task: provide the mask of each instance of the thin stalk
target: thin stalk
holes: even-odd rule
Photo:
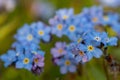
[[[107,80],[111,80],[109,79],[109,75],[106,63],[105,56],[107,56],[107,46],[106,49],[105,47],[103,51],[104,55],[103,64],[103,68],[104,68]]]

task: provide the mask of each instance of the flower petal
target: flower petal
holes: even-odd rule
[[[103,52],[99,49],[97,47],[93,52],[93,56],[97,58],[100,58]]]
[[[17,61],[19,62],[16,62],[16,68],[23,68],[24,66],[24,65],[21,61]]]
[[[68,69],[70,72],[76,72],[76,66],[74,65],[70,65]]]
[[[62,74],[66,74],[67,72],[67,67],[66,66],[62,66],[61,68],[60,66],[60,71]]]

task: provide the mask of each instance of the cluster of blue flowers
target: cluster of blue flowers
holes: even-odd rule
[[[108,33],[102,32],[98,32],[94,31],[96,32],[90,32],[79,39],[78,42],[73,42],[69,44],[65,45],[67,44],[64,42],[58,42],[55,44],[55,48],[53,48],[51,49],[51,53],[53,57],[53,61],[56,65],[60,66],[60,71],[62,74],[66,74],[68,72],[76,72],[77,66],[77,65],[82,63],[82,64],[89,61],[93,58],[99,58],[101,57],[103,53],[105,48],[109,46],[116,46],[117,44],[117,40],[119,40],[115,37],[113,37],[109,38],[107,34]]]
[[[81,34],[86,33],[93,30],[97,30],[102,31],[106,29],[106,26],[108,26],[112,28],[115,32],[119,34],[120,28],[119,15],[115,13],[110,12],[106,13],[104,12],[102,7],[98,7],[94,6],[90,8],[84,8],[82,12],[76,15],[74,14],[73,9],[66,9],[58,10],[56,13],[55,17],[49,20],[50,26],[52,26],[52,34],[56,35],[58,37],[62,37],[64,35],[68,36],[68,38],[72,41],[77,41],[78,39],[81,35]]]
[[[87,62],[91,60],[93,58],[100,58],[102,55],[105,48],[109,46],[116,46],[118,41],[117,37],[109,37],[107,32],[106,31],[106,26],[110,26],[116,33],[119,33],[120,29],[120,25],[119,18],[118,14],[113,13],[109,12],[110,13],[104,13],[101,7],[99,7],[93,6],[95,7],[88,8],[84,8],[82,12],[79,14],[75,15],[73,11],[73,9],[64,9],[57,11],[55,17],[49,20],[50,27],[40,22],[33,23],[30,25],[25,24],[22,28],[18,30],[17,34],[15,36],[16,42],[12,44],[12,49],[7,52],[7,53],[2,55],[0,58],[4,63],[4,66],[7,67],[10,65],[15,65],[16,68],[24,68],[31,71],[36,74],[40,74],[43,70],[44,64],[44,55],[45,53],[40,49],[39,45],[40,41],[47,42],[49,42],[51,38],[51,34],[61,38],[64,35],[68,37],[71,41],[71,43],[67,44],[64,42],[58,42],[55,44],[55,48],[51,48],[51,53],[53,57],[53,60],[56,65],[60,66],[60,71],[63,75],[64,74],[68,72],[76,72],[77,66],[78,64]]]
[[[71,41],[71,43],[67,44],[64,42],[58,42],[56,43],[54,48],[51,49],[51,53],[53,57],[53,62],[58,66],[60,66],[60,71],[62,74],[66,74],[68,72],[76,72],[77,68],[77,65],[82,63],[82,64],[89,61],[93,58],[100,58],[103,54],[106,55],[104,52],[105,49],[110,46],[117,46],[118,37],[109,37],[108,33],[106,31],[106,27],[108,26],[113,29],[116,33],[119,33],[120,29],[120,25],[119,18],[118,14],[112,13],[104,13],[101,7],[97,7],[95,6],[91,8],[84,8],[82,12],[79,14],[74,16],[73,9],[66,9],[60,10],[56,12],[56,16],[49,21],[51,26],[52,26],[52,34],[56,35],[58,37],[62,37],[62,35],[66,35]]]
[[[50,40],[50,27],[46,27],[48,26],[46,25],[41,22],[36,22],[38,23],[34,23],[30,25],[25,24],[22,28],[18,30],[17,34],[15,36],[16,42],[12,44],[12,49],[10,50],[5,54],[4,54],[0,57],[3,62],[4,60],[4,66],[7,67],[10,65],[15,65],[15,67],[19,69],[22,68],[26,69],[30,71],[31,71],[36,74],[40,74],[43,70],[44,64],[44,56],[45,52],[41,51],[39,46],[40,40],[44,40],[42,41],[47,42]]]

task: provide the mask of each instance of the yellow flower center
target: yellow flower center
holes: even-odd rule
[[[38,32],[40,36],[44,35],[44,32],[41,30]]]
[[[61,48],[57,51],[61,54],[63,51],[63,49]]]
[[[79,51],[79,55],[82,56],[84,56],[84,52],[83,51]]]
[[[104,20],[107,21],[109,20],[109,17],[108,16],[104,16]]]
[[[62,24],[58,24],[57,27],[58,30],[62,30],[63,26]]]
[[[39,61],[38,57],[37,59],[36,57],[34,60],[35,63],[38,63]]]
[[[30,33],[27,37],[27,40],[30,41],[34,38],[33,37]]]
[[[65,65],[69,66],[71,63],[69,60],[66,60],[65,63]]]
[[[68,19],[68,17],[69,16],[65,15],[63,17],[64,20]]]
[[[91,45],[88,46],[88,51],[93,51],[94,49],[95,48]]]
[[[28,64],[29,63],[29,59],[28,58],[24,58],[23,62],[24,64]]]
[[[93,22],[97,22],[98,20],[97,16],[96,18],[95,16],[92,20]]]
[[[69,31],[73,32],[74,30],[75,32],[75,27],[76,26],[72,25],[69,27]]]

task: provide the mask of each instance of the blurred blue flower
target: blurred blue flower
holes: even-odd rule
[[[108,33],[105,33],[104,38],[103,40],[102,38],[102,43],[103,43],[105,47],[110,46],[117,46],[118,39],[116,38],[118,37],[113,37],[109,38],[107,34]]]
[[[17,41],[24,45],[31,44],[29,43],[34,43],[38,44],[39,42],[39,40],[35,38],[35,33],[33,33],[33,31],[31,27],[29,25],[25,24],[22,28],[18,30],[16,35],[14,36]]]
[[[44,67],[44,57],[39,54],[36,54],[34,57],[34,63],[33,68],[36,68],[37,66],[40,67]]]
[[[51,33],[57,36],[58,37],[62,37],[64,34],[65,29],[66,25],[62,23],[58,22],[56,23],[53,25],[52,25],[51,29]]]
[[[87,43],[85,44],[86,54],[88,58],[88,60],[91,60],[94,56],[96,58],[100,58],[103,53],[101,49],[100,49],[95,46],[93,45],[95,44]]]
[[[35,54],[33,61],[32,72],[36,74],[40,74],[43,70],[44,64],[44,56],[42,55],[40,55],[40,52],[39,54]],[[42,53],[43,55],[43,52]]]
[[[74,16],[73,9],[71,8],[69,9],[62,9],[57,11],[55,17],[49,20],[49,23],[52,27],[52,34],[54,34],[58,37],[62,37],[62,34],[63,36],[66,29],[67,25],[66,27],[67,23],[65,22],[70,19],[70,18]]]
[[[51,25],[55,25],[57,23],[64,23],[67,22],[65,21],[74,16],[74,13],[72,8],[68,9],[61,9],[57,11],[56,10],[56,15],[54,17],[49,20],[49,24]]]
[[[104,43],[104,47],[113,46],[117,46],[117,41],[118,41],[117,37],[113,37],[109,38],[107,33],[106,32],[102,33],[104,34],[102,40],[103,45]]]
[[[97,24],[101,24],[101,22],[103,15],[103,11],[101,6],[96,7],[98,6],[94,6],[90,8],[84,8],[82,12],[82,14],[83,12],[88,21],[95,25]]]
[[[68,9],[62,9],[57,11],[56,13],[56,17],[61,20],[66,20],[70,18],[70,17],[74,15],[74,12],[72,8]]]
[[[1,55],[0,59],[4,62],[4,66],[7,67],[17,60],[16,56],[16,52],[14,50],[10,50],[5,54]]]
[[[51,53],[54,58],[60,57],[66,54],[67,53],[66,48],[66,43],[64,42],[56,42],[55,46],[56,47],[51,49]]]
[[[102,3],[100,4],[104,4],[102,5],[112,7],[116,7],[120,6],[120,0],[100,0],[98,1]]]
[[[29,52],[25,52],[25,54],[20,54],[20,56],[18,56],[18,60],[15,65],[16,65],[16,68],[24,68],[28,70],[31,70],[32,68],[33,57],[31,53]]]
[[[84,36],[84,40],[87,42],[91,42],[93,44],[97,46],[100,46],[102,42],[102,39],[104,39],[105,33],[106,32],[101,32],[93,31],[91,32],[90,32]]]
[[[67,26],[66,24],[66,28],[64,32],[64,33],[69,39],[73,41],[77,40],[77,36],[79,35],[80,37],[80,33],[82,33],[83,32],[79,24],[81,23],[77,20],[79,19],[77,19],[74,17],[75,18],[71,18],[68,20],[66,22]]]
[[[86,55],[86,46],[80,43],[81,44],[76,45],[75,49],[76,47],[76,49],[73,50],[74,55],[75,53],[75,58],[78,63],[84,63],[88,61],[88,55]],[[74,53],[74,51],[75,51],[75,52]]]
[[[76,67],[77,63],[73,57],[72,55],[71,57],[71,52],[69,56],[69,54],[67,54],[63,57],[62,58],[57,60],[56,63],[59,67],[60,65],[60,71],[62,74],[66,74],[68,72],[73,72],[71,73],[76,72]]]
[[[50,36],[51,28],[47,26],[41,22],[36,22],[38,23],[33,23],[31,26],[36,37],[36,38],[40,40],[41,39],[46,42],[50,41]]]
[[[105,25],[111,25],[111,26],[117,22],[119,21],[119,15],[114,13],[110,13],[110,12],[106,14],[103,16],[102,24]]]

